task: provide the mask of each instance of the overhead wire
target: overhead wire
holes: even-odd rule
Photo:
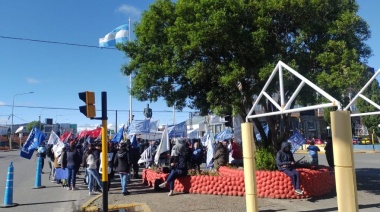
[[[7,39],[17,40],[26,41],[37,42],[44,43],[55,44],[64,45],[75,46],[82,47],[95,48],[104,49],[113,50],[117,50],[116,48],[102,47],[92,45],[80,44],[71,43],[63,42],[54,41],[42,40],[26,38],[14,37],[0,35],[0,38]]]

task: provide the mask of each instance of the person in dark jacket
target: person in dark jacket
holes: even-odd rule
[[[79,188],[75,187],[76,183],[76,177],[77,167],[80,166],[81,162],[81,158],[77,151],[76,150],[75,145],[72,145],[66,153],[66,154],[62,155],[64,156],[62,163],[62,168],[67,168],[68,170],[68,186],[67,190],[79,190],[77,189]]]
[[[174,193],[173,194],[174,186],[174,181],[180,176],[186,176],[188,170],[186,158],[187,158],[187,148],[184,140],[182,139],[176,139],[176,144],[173,146],[171,156],[171,165],[170,163],[171,172],[165,182],[159,185],[160,188],[165,188],[168,182],[169,184],[170,182],[170,191],[168,195],[168,196],[172,196]]]
[[[333,149],[332,139],[331,137],[327,137],[326,140],[325,151],[326,157],[329,167],[334,168],[334,164]]]
[[[133,170],[134,175],[133,177],[134,179],[138,179],[139,178],[138,174],[139,170],[139,166],[138,162],[140,158],[140,147],[138,146],[131,146],[130,151],[130,155],[131,163]]]
[[[122,191],[122,193],[125,197],[125,195],[129,195],[130,193],[126,188],[129,177],[131,164],[130,159],[128,145],[127,143],[121,143],[118,151],[115,158],[114,164],[117,168],[116,169],[118,172],[120,176]]]
[[[303,191],[300,188],[300,177],[299,172],[297,172],[294,166],[295,165],[295,161],[293,155],[293,154],[290,150],[290,143],[284,141],[281,145],[281,149],[277,152],[276,157],[276,164],[278,168],[278,170],[283,172],[291,178],[291,181],[296,193],[299,195],[303,195]]]
[[[228,163],[228,151],[226,147],[224,146],[222,142],[218,142],[217,145],[216,151],[213,158],[212,157],[212,161],[214,161],[214,167],[215,169],[219,169],[220,166],[226,166]]]

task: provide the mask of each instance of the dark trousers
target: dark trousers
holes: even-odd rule
[[[45,158],[43,157],[41,157],[41,172],[43,172],[44,164],[44,162]]]
[[[295,189],[299,189],[300,179],[299,171],[298,173],[295,169],[289,170],[290,169],[286,169],[282,171],[286,174],[286,175],[290,177],[292,184]]]
[[[138,177],[139,168],[139,164],[136,162],[135,162],[131,165],[133,165],[134,178]]]
[[[326,154],[326,157],[329,167],[334,168],[334,158],[332,154]]]

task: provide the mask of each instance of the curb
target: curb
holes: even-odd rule
[[[127,211],[152,212],[152,211],[148,206],[146,203],[129,203],[127,204],[109,205],[108,204],[108,209],[114,211],[112,210],[117,210],[128,209]],[[92,203],[102,196],[101,194],[98,195],[92,198],[86,202],[81,206],[81,211],[86,212],[98,212],[99,210],[100,209],[96,206],[90,206]],[[136,210],[136,208],[141,208],[141,210]],[[133,207],[133,210],[128,210],[131,209],[132,209]]]
[[[81,211],[98,211],[98,208],[95,206],[90,206],[92,203],[102,196],[101,194],[98,195],[90,199],[81,206]],[[92,209],[96,208],[95,209],[95,210]]]

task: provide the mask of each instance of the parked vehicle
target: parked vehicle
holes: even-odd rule
[[[311,140],[307,140],[306,143],[309,144],[312,142],[310,141],[314,141],[314,144],[318,145],[323,144],[325,143],[319,138],[315,138]]]
[[[314,138],[314,140],[315,144],[321,145],[319,144],[324,144],[324,142],[319,138]]]
[[[361,140],[361,139],[357,137],[353,137],[352,140],[353,145],[360,144]]]
[[[372,143],[370,139],[368,138],[364,138],[361,140],[361,144],[371,144]]]

